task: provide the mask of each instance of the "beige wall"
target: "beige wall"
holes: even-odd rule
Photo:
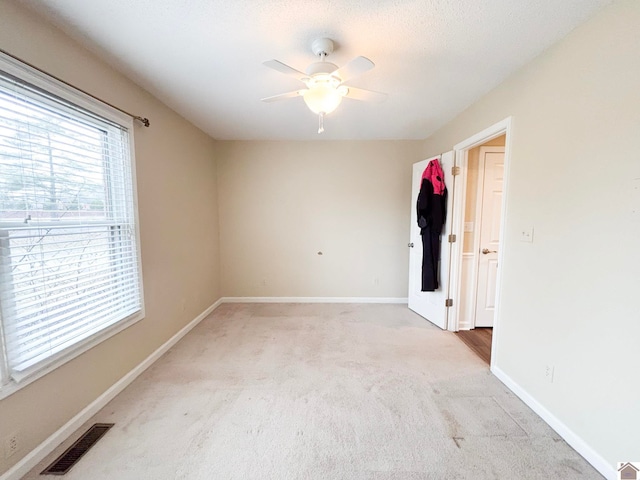
[[[221,142],[219,169],[221,250],[223,295],[228,296],[407,297],[408,239],[410,209],[411,165],[421,159],[422,141],[322,142]]]
[[[55,29],[43,23],[26,10],[7,2],[0,2],[0,47],[113,103],[150,119],[151,128],[136,127],[135,134],[143,274],[147,318],[0,402],[0,437],[13,433],[19,434],[19,451],[8,460],[0,453],[0,475],[85,407],[185,325],[219,298],[219,266],[215,146],[213,140]]]
[[[425,141],[424,156],[450,150],[452,146],[504,118],[513,116],[512,148],[507,201],[502,290],[496,363],[500,368],[608,462],[613,469],[615,462],[639,457],[638,430],[640,426],[640,384],[637,380],[640,361],[640,195],[634,193],[640,189],[640,27],[640,1],[630,0],[613,3]],[[533,243],[519,242],[519,230],[532,226],[535,230]],[[549,384],[544,375],[546,364],[555,366],[555,381]]]

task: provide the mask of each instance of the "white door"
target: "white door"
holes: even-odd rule
[[[479,157],[479,182],[478,195],[479,201],[477,205],[480,215],[479,219],[480,233],[480,251],[478,255],[477,282],[477,289],[475,311],[475,327],[492,327],[495,313],[496,285],[498,266],[498,258],[504,173],[504,147],[481,147]]]
[[[433,292],[421,292],[422,264],[422,241],[419,228],[417,224],[416,207],[423,172],[431,159],[424,160],[413,165],[411,208],[410,251],[408,307],[442,329],[447,329],[447,310],[446,303],[449,287],[449,272],[451,245],[446,239],[451,230],[452,218],[453,183],[452,168],[454,164],[454,152],[450,151],[434,158],[439,159],[445,176],[445,184],[448,190],[447,209],[447,219],[442,233],[440,269],[439,276],[439,289]]]

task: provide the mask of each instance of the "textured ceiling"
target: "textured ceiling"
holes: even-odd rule
[[[571,30],[611,0],[280,0],[25,0],[21,1],[71,35],[216,139],[423,139]],[[369,57],[377,67],[348,83],[354,86],[388,93],[385,103],[374,104],[345,99],[336,111],[325,118],[326,133],[317,135],[317,120],[300,97],[266,105],[260,98],[301,88],[301,82],[264,67],[261,62],[274,58],[303,71],[315,59],[309,47],[314,39],[328,36],[336,42],[337,50],[327,59],[340,66],[359,55]]]

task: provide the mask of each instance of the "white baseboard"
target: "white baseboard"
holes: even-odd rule
[[[601,456],[580,437],[549,411],[503,371],[495,366],[491,366],[492,373],[500,380],[554,430],[575,450],[597,470],[606,478],[612,480],[617,478],[617,473],[614,467]]]
[[[403,297],[222,297],[222,303],[373,303],[396,304],[406,304],[409,298]]]
[[[18,480],[25,475],[88,420],[130,384],[192,329],[219,306],[223,301],[219,299],[173,336],[90,404],[44,441],[1,476],[0,480]]]

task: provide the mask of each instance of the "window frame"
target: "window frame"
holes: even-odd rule
[[[134,123],[132,118],[67,85],[0,52],[0,70],[93,114],[124,127],[128,133],[130,169],[133,206],[134,233],[136,248],[136,268],[139,286],[140,311],[124,318],[43,361],[36,368],[28,371],[17,380],[11,378],[5,349],[3,332],[4,326],[0,315],[0,401],[79,356],[145,318],[145,301],[142,266],[140,236],[134,134]]]

